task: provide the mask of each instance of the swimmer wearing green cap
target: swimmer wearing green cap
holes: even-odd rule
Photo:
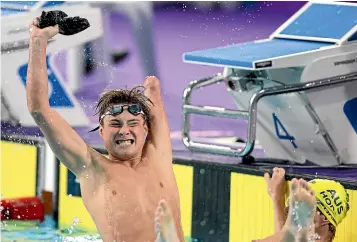
[[[305,231],[300,232],[294,229],[294,224],[291,220],[299,209],[290,201],[295,199],[297,193],[290,187],[290,196],[287,201],[289,207],[285,210],[285,198],[287,190],[287,184],[285,178],[285,170],[281,168],[274,168],[272,178],[267,172],[264,176],[267,184],[269,194],[273,201],[274,211],[275,235],[260,241],[282,241],[287,242],[299,240],[297,241],[304,241],[310,239],[309,241],[330,242],[334,239],[337,227],[344,219],[349,209],[349,200],[348,193],[340,183],[331,180],[321,179],[315,179],[308,182],[302,179],[299,180],[293,179],[292,184],[297,184],[308,194],[299,204],[308,204],[311,206],[305,206],[305,210],[300,217],[300,220],[310,212],[311,215],[309,225]],[[298,219],[296,220],[301,223],[303,222]]]
[[[48,78],[46,62],[46,51],[48,40],[55,36],[60,31],[58,26],[45,27],[41,29],[37,27],[40,19],[36,18],[30,26],[29,59],[26,88],[28,110],[44,135],[52,150],[65,166],[75,174],[80,183],[81,195],[85,206],[90,214],[103,241],[165,241],[167,227],[176,229],[172,233],[177,234],[177,241],[184,241],[180,216],[179,195],[172,164],[172,151],[169,127],[161,96],[160,81],[155,77],[149,77],[144,80],[144,88],[137,87],[130,90],[111,90],[102,94],[97,104],[99,126],[95,129],[103,140],[105,147],[109,154],[107,158],[89,146],[56,111],[49,106],[48,93]],[[168,206],[172,209],[172,223],[165,223],[167,217],[165,211]],[[165,204],[157,205],[162,200],[166,200]],[[159,229],[155,231],[155,224]]]

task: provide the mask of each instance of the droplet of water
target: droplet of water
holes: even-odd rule
[[[73,220],[72,224],[75,226],[79,223],[79,218],[75,217]]]
[[[306,160],[307,159],[303,156],[300,157],[301,162],[305,162]]]

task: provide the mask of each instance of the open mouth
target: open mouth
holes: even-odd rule
[[[132,139],[128,139],[126,140],[116,140],[115,142],[117,145],[126,146],[130,145],[134,143],[134,140]]]

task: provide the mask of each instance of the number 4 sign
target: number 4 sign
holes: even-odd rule
[[[284,140],[289,140],[294,148],[295,148],[296,150],[297,146],[295,142],[295,138],[289,134],[281,122],[278,118],[274,112],[272,115],[274,123],[276,134],[279,139]],[[281,135],[281,130],[284,133],[282,134]]]

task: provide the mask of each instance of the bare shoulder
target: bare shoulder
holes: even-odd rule
[[[91,164],[86,167],[83,167],[83,172],[82,172],[76,177],[79,179],[81,186],[81,191],[84,193],[94,193],[104,184],[105,172],[105,165],[108,161],[108,158],[107,158],[102,154],[94,149],[90,147],[89,148],[89,154],[91,158]]]
[[[90,148],[90,152],[89,152],[91,157],[92,163],[90,169],[99,174],[105,173],[104,172],[104,168],[105,164],[109,163],[109,159],[104,155],[98,151],[93,148]]]
[[[151,181],[155,181],[159,180],[160,186],[169,187],[174,189],[176,186],[176,181],[172,162],[172,158],[171,151],[169,154],[165,154],[165,151],[162,152],[153,145],[148,145],[145,150],[143,164],[141,167],[141,171],[147,175],[153,176]]]
[[[145,157],[151,161],[157,163],[162,164],[166,166],[168,164],[172,165],[172,158],[173,160],[172,153],[172,149],[171,144],[169,144],[161,146],[155,146],[152,142],[148,141],[146,145],[144,147],[144,157]]]
[[[89,146],[88,147],[88,151],[91,161],[91,163],[86,166],[85,164],[83,167],[83,171],[80,175],[79,177],[87,177],[88,179],[89,174],[97,178],[103,175],[104,172],[103,165],[107,162],[108,158],[107,158],[102,154],[93,148]]]

